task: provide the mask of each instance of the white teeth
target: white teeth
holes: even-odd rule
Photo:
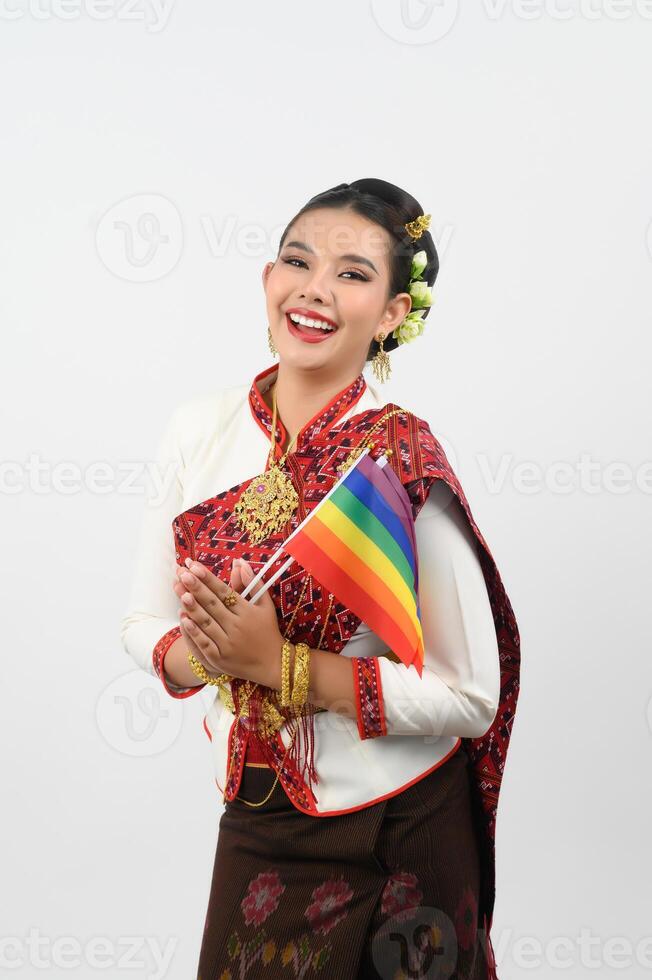
[[[308,318],[294,313],[290,313],[289,316],[292,321],[302,325],[321,329],[327,331],[333,331],[335,328],[327,324],[323,321],[311,318]]]

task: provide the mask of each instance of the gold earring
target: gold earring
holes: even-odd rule
[[[384,383],[389,377],[391,373],[391,368],[389,355],[383,348],[383,342],[386,337],[386,333],[381,333],[377,341],[380,345],[379,349],[372,359],[372,368],[375,376],[380,383]]]
[[[271,354],[275,356],[278,352],[274,345],[272,336],[271,329],[268,324],[268,344]]]

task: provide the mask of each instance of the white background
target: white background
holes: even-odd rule
[[[144,499],[125,477],[152,456],[165,419],[188,396],[247,381],[269,364],[261,273],[287,221],[309,197],[342,181],[379,176],[407,188],[430,214],[443,262],[424,336],[392,355],[393,375],[383,394],[426,418],[447,449],[500,569],[522,630],[522,687],[500,800],[493,937],[501,980],[525,977],[644,977],[652,961],[649,827],[651,718],[650,633],[650,364],[652,3],[623,0],[433,3],[251,3],[247,5],[113,0],[1,0],[1,248],[3,526],[2,837],[0,933],[7,976],[194,978],[222,804],[212,777],[201,699],[167,700],[121,649],[119,637]],[[96,463],[104,464],[103,491],[90,480]],[[157,973],[152,946],[172,957]],[[106,942],[93,966],[92,942]]]

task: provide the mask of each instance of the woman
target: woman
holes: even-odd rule
[[[489,978],[497,976],[489,934],[494,904],[494,844],[497,801],[518,694],[520,653],[518,627],[493,558],[471,514],[465,495],[428,423],[394,403],[385,404],[361,372],[369,360],[380,383],[389,375],[389,352],[422,334],[439,263],[426,216],[415,198],[384,180],[368,179],[340,185],[312,198],[285,228],[277,258],[263,269],[270,349],[280,359],[247,384],[186,401],[176,408],[159,447],[158,463],[176,470],[163,505],[146,513],[129,610],[123,621],[123,645],[141,667],[158,676],[171,697],[187,698],[209,683],[217,693],[203,721],[214,755],[215,779],[224,800],[197,980],[265,977],[392,978],[401,976]],[[361,619],[294,561],[253,604],[240,593],[366,447],[375,460],[384,452],[410,498],[418,554],[419,600],[425,652],[422,676],[404,664]],[[268,580],[285,556],[265,574]]]

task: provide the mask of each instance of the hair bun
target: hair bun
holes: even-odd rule
[[[389,205],[400,208],[404,200],[405,192],[395,185],[387,181],[377,178],[364,178],[355,181],[349,186],[362,192],[374,195]]]

